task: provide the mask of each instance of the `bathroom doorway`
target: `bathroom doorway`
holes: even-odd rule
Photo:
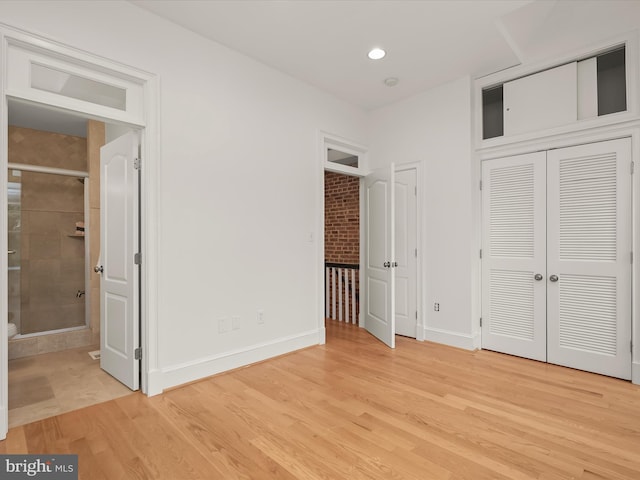
[[[8,287],[9,427],[15,426],[127,394],[131,391],[100,369],[100,277],[92,272],[100,251],[99,219],[100,213],[99,178],[99,148],[106,143],[108,136],[118,136],[124,128],[89,119],[83,116],[10,100],[8,112]]]

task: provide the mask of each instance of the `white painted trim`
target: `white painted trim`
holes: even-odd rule
[[[168,367],[162,369],[161,378],[163,388],[169,388],[205,378],[216,374],[251,364],[319,344],[322,333],[320,330],[313,330],[299,334],[285,337],[224,353]]]
[[[158,307],[158,256],[160,242],[158,188],[160,177],[159,101],[160,97],[159,80],[155,75],[125,65],[0,23],[0,71],[4,72],[0,79],[0,250],[7,247],[6,220],[7,204],[7,132],[8,128],[6,79],[8,42],[16,42],[37,48],[39,52],[65,57],[102,72],[114,72],[138,81],[144,88],[144,123],[107,114],[101,116],[86,110],[78,103],[77,111],[89,117],[105,121],[114,121],[143,128],[141,138],[142,162],[142,223],[141,240],[145,260],[142,264],[142,277],[141,314],[143,361],[141,366],[142,376],[141,389],[148,395],[154,395],[162,392],[162,382],[158,375]],[[0,410],[0,439],[5,438],[8,430],[8,356],[7,321],[0,322]],[[0,255],[0,267],[4,280],[0,282],[0,318],[7,318],[7,255]]]
[[[479,333],[471,335],[467,334],[429,327],[424,327],[424,338],[425,340],[468,350],[475,350],[480,348],[480,337]]]
[[[640,385],[640,222],[640,119],[636,118],[623,124],[610,125],[553,137],[536,139],[530,143],[518,145],[508,145],[489,151],[479,152],[477,156],[478,161],[528,153],[535,151],[561,148],[622,138],[632,138],[632,159],[635,163],[635,172],[632,178],[632,246],[634,253],[634,264],[632,268],[632,339],[634,347],[632,354],[632,382]],[[482,225],[481,217],[478,226],[481,233]],[[479,176],[474,184],[477,185],[480,180]],[[477,348],[481,348],[480,341]]]
[[[5,439],[8,431],[8,334],[7,330],[8,322],[4,320],[8,318],[8,255],[0,255],[0,274],[2,279],[0,283],[0,319],[0,380],[0,428],[0,439]],[[0,78],[0,252],[8,251],[8,198],[7,194],[8,170],[6,166],[8,162],[8,106],[6,97],[3,92],[6,88],[6,75],[2,74]],[[0,71],[6,72],[7,59],[5,31],[0,27]]]
[[[319,131],[320,141],[322,150],[321,154],[322,162],[324,165],[324,170],[336,172],[359,177],[366,176],[369,172],[368,151],[367,147],[351,141],[343,137],[321,131]],[[328,161],[327,154],[327,148],[339,150],[343,152],[358,156],[358,167],[352,167]]]
[[[316,282],[316,289],[317,293],[316,306],[318,314],[318,330],[323,332],[319,337],[319,343],[323,345],[326,341],[325,324],[325,268],[324,263],[325,259],[324,200],[325,187],[324,182],[324,171],[330,171],[360,177],[360,212],[363,212],[363,198],[362,180],[368,169],[368,147],[339,136],[318,130],[317,171],[318,179],[316,183],[317,187],[316,195],[317,215],[316,221],[317,239],[316,262],[317,267]],[[336,148],[347,153],[359,156],[359,168],[354,168],[332,163],[327,161],[327,148]],[[361,310],[363,304],[362,268],[359,272],[360,297],[359,302],[359,309],[360,315],[358,321],[359,326],[363,326]],[[362,245],[364,241],[363,231],[362,214],[360,214],[360,265],[363,265],[364,258]]]
[[[418,314],[416,322],[416,340],[421,341],[425,341],[424,334],[423,297],[422,293],[423,284],[423,260],[425,256],[423,249],[423,211],[423,196],[422,165],[419,161],[403,164],[397,164],[395,170],[397,172],[409,170],[415,170],[417,192],[416,199],[416,242],[418,253],[416,264],[416,306]]]
[[[480,151],[523,142],[538,141],[546,137],[550,137],[627,122],[636,118],[640,111],[639,98],[640,83],[639,76],[640,64],[638,40],[639,36],[636,30],[575,51],[561,56],[511,68],[474,80],[474,140],[475,148]],[[485,140],[482,139],[482,89],[487,87],[494,86],[574,61],[589,58],[615,46],[624,44],[626,49],[626,69],[627,111],[594,118],[580,120],[570,124],[537,132],[526,133],[509,137],[503,136]]]

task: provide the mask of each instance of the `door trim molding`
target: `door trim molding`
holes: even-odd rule
[[[632,333],[633,348],[632,355],[632,383],[640,385],[640,315],[639,311],[640,303],[640,263],[638,259],[640,248],[640,119],[635,119],[623,124],[606,126],[574,132],[549,138],[537,139],[529,144],[512,146],[508,145],[492,151],[476,151],[475,157],[477,162],[538,151],[560,148],[630,137],[632,142],[632,159],[635,163],[635,172],[632,176],[632,247],[635,254],[634,263],[632,267]],[[482,193],[476,188],[481,177],[477,177],[472,187],[480,199]],[[477,227],[482,236],[482,221],[481,217]],[[476,348],[482,349],[480,334]],[[480,281],[479,289],[481,298],[483,287]],[[479,300],[479,312],[483,308]],[[482,272],[482,261],[480,261],[480,269]]]
[[[159,140],[159,85],[157,76],[61,43],[54,40],[40,36],[0,23],[0,70],[6,73],[8,64],[8,49],[11,42],[25,45],[38,50],[39,54],[66,58],[78,62],[85,68],[94,69],[102,74],[109,71],[138,81],[143,87],[143,116],[141,122],[119,116],[112,116],[106,111],[102,116],[90,112],[79,104],[74,105],[70,110],[99,119],[141,128],[141,151],[144,162],[142,181],[141,213],[142,219],[140,234],[146,261],[142,264],[141,321],[142,334],[141,341],[145,354],[141,367],[142,373],[141,387],[144,394],[151,395],[161,393],[163,387],[159,377],[157,344],[158,254],[160,244],[158,222],[159,213],[158,188],[160,175],[159,162],[160,155]],[[7,74],[0,76],[0,89],[2,97],[0,104],[0,226],[0,249],[7,247],[6,213],[7,209],[7,180],[8,146],[7,78]],[[0,438],[5,438],[8,430],[8,355],[7,322],[0,322],[0,411]],[[0,318],[7,318],[7,281],[0,283]],[[7,256],[0,256],[0,269],[7,274]],[[49,105],[47,101],[41,101],[42,105]]]
[[[423,207],[422,209],[424,195],[423,191],[422,164],[419,162],[411,162],[409,163],[397,164],[395,170],[397,172],[411,170],[415,170],[417,191],[416,198],[416,243],[418,250],[418,255],[416,261],[416,307],[418,313],[416,323],[416,340],[421,341],[425,341],[427,328],[425,326],[423,305],[424,305],[423,285],[425,285],[423,262],[423,258],[425,258],[425,251],[423,240],[426,236],[423,230],[425,222],[423,222]]]
[[[360,213],[363,209],[362,179],[366,175],[368,168],[368,147],[342,137],[319,130],[317,143],[318,147],[317,154],[317,173],[318,179],[316,183],[317,187],[316,196],[317,214],[315,230],[317,232],[316,239],[316,301],[318,344],[326,344],[325,313],[325,269],[324,265],[325,255],[325,234],[324,223],[325,219],[324,198],[325,189],[324,178],[324,171],[330,171],[360,177]],[[339,148],[358,155],[363,164],[356,169],[351,167],[337,168],[327,161],[327,148]],[[360,215],[360,245],[363,245],[363,225],[362,215]],[[359,285],[363,284],[362,269],[359,269]],[[360,264],[363,265],[363,249],[360,247]],[[362,318],[361,313],[358,319],[358,325],[362,327]],[[359,308],[362,304],[362,295],[360,295]]]

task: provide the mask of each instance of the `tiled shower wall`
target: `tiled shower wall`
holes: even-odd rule
[[[75,222],[84,220],[84,186],[78,179],[23,171],[19,177],[11,176],[10,181],[20,181],[22,185],[21,298],[21,333],[25,334],[39,331],[85,325],[85,296],[76,298],[77,290],[85,291],[85,238],[75,236]],[[9,162],[87,171],[87,140],[84,138],[10,126],[9,131]],[[87,345],[95,342],[97,337],[90,328],[78,331],[12,340],[9,345],[9,357],[14,358]]]

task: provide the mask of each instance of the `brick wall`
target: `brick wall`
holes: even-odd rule
[[[325,171],[325,262],[359,264],[359,243],[360,239],[359,228],[359,178]]]

